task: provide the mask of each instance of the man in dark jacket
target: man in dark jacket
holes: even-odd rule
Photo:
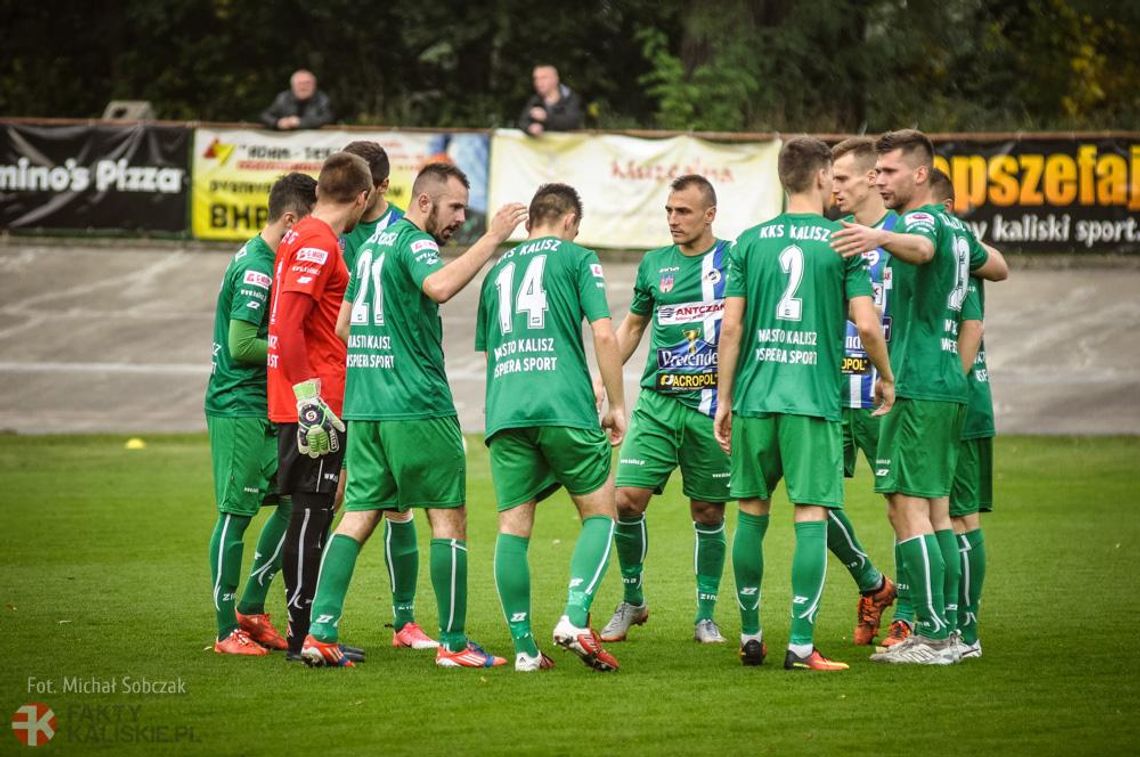
[[[547,131],[564,131],[582,128],[583,115],[579,96],[560,82],[557,69],[551,65],[539,65],[534,68],[533,78],[536,94],[529,99],[518,120],[518,127],[533,136],[539,136]]]
[[[314,74],[307,70],[302,69],[293,73],[290,79],[290,89],[279,93],[271,105],[260,115],[260,120],[266,127],[281,130],[309,129],[318,128],[333,121],[334,116],[329,99],[324,93],[317,90],[317,80]]]

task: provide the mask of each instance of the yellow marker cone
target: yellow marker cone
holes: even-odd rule
[[[146,445],[145,441],[143,439],[135,437],[136,438],[130,438],[125,444],[125,449],[130,450],[138,450],[145,449]]]

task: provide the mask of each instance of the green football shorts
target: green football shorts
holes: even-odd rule
[[[466,458],[460,426],[456,416],[412,420],[350,421],[345,466],[349,472],[344,501],[345,511],[394,510],[405,511],[411,508],[452,508],[462,506],[466,499]]]
[[[255,516],[261,504],[277,504],[275,478],[278,465],[277,436],[275,425],[266,418],[248,417],[231,418],[207,415],[207,424],[211,453],[217,507],[219,512],[250,517]]]
[[[843,505],[842,431],[840,422],[814,417],[785,414],[766,414],[758,417],[734,416],[732,431],[731,496],[738,499],[749,498],[770,499],[777,484],[783,477],[791,503],[799,505],[818,505],[839,510]]]
[[[993,474],[992,461],[993,437],[964,440],[960,444],[958,461],[950,497],[950,513],[952,517],[959,517],[979,512],[991,512],[993,508],[992,481]]]
[[[957,462],[960,436],[966,409],[966,405],[952,402],[898,398],[890,411],[882,418],[875,465],[875,491],[886,494],[899,493],[909,496],[927,498],[946,497],[950,495]]]
[[[616,478],[616,486],[645,488],[661,494],[674,468],[681,468],[684,495],[692,499],[716,503],[722,503],[730,499],[729,486],[731,467],[729,459],[715,441],[712,419],[672,398],[651,390],[642,390],[632,414],[626,437],[621,447]]]
[[[545,499],[562,484],[572,496],[590,494],[604,485],[611,471],[611,447],[607,438],[600,428],[586,429],[556,426],[540,426],[529,428],[505,429],[496,433],[489,441],[490,465],[499,511],[508,510],[530,501]]]
[[[872,416],[873,409],[844,408],[842,418],[843,453],[844,459],[844,476],[848,478],[854,477],[859,451],[863,452],[865,458],[873,470],[876,457],[881,417]]]

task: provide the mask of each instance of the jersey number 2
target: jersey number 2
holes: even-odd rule
[[[788,275],[788,281],[784,292],[777,304],[776,317],[781,320],[801,321],[803,301],[795,296],[803,276],[804,262],[802,249],[797,246],[793,245],[782,250],[778,259],[784,273]]]
[[[512,298],[515,265],[513,261],[506,264],[500,271],[495,280],[499,310],[500,330],[504,334],[511,332],[513,327],[512,299],[514,299],[514,312],[527,313],[527,326],[531,329],[540,329],[544,327],[547,298],[542,282],[546,256],[540,255],[532,259],[526,267],[516,297]]]
[[[383,296],[381,285],[381,275],[386,253],[382,253],[373,262],[371,250],[362,251],[356,265],[357,291],[352,303],[350,320],[351,324],[370,324],[378,326],[384,325]],[[370,312],[368,297],[370,287],[375,290],[375,297]]]

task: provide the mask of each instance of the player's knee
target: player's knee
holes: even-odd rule
[[[692,500],[690,504],[691,515],[694,522],[706,526],[720,526],[724,521],[725,504],[721,503],[715,503],[696,500]]]
[[[466,540],[466,510],[464,506],[453,508],[438,508],[426,510],[432,531],[432,537],[438,539],[451,539]]]
[[[615,494],[616,508],[618,516],[624,519],[631,519],[639,517],[645,513],[652,495],[651,491],[630,487],[618,487]]]
[[[335,532],[339,535],[347,536],[362,544],[371,534],[381,517],[381,511],[370,510],[368,511],[350,511],[345,513]]]

